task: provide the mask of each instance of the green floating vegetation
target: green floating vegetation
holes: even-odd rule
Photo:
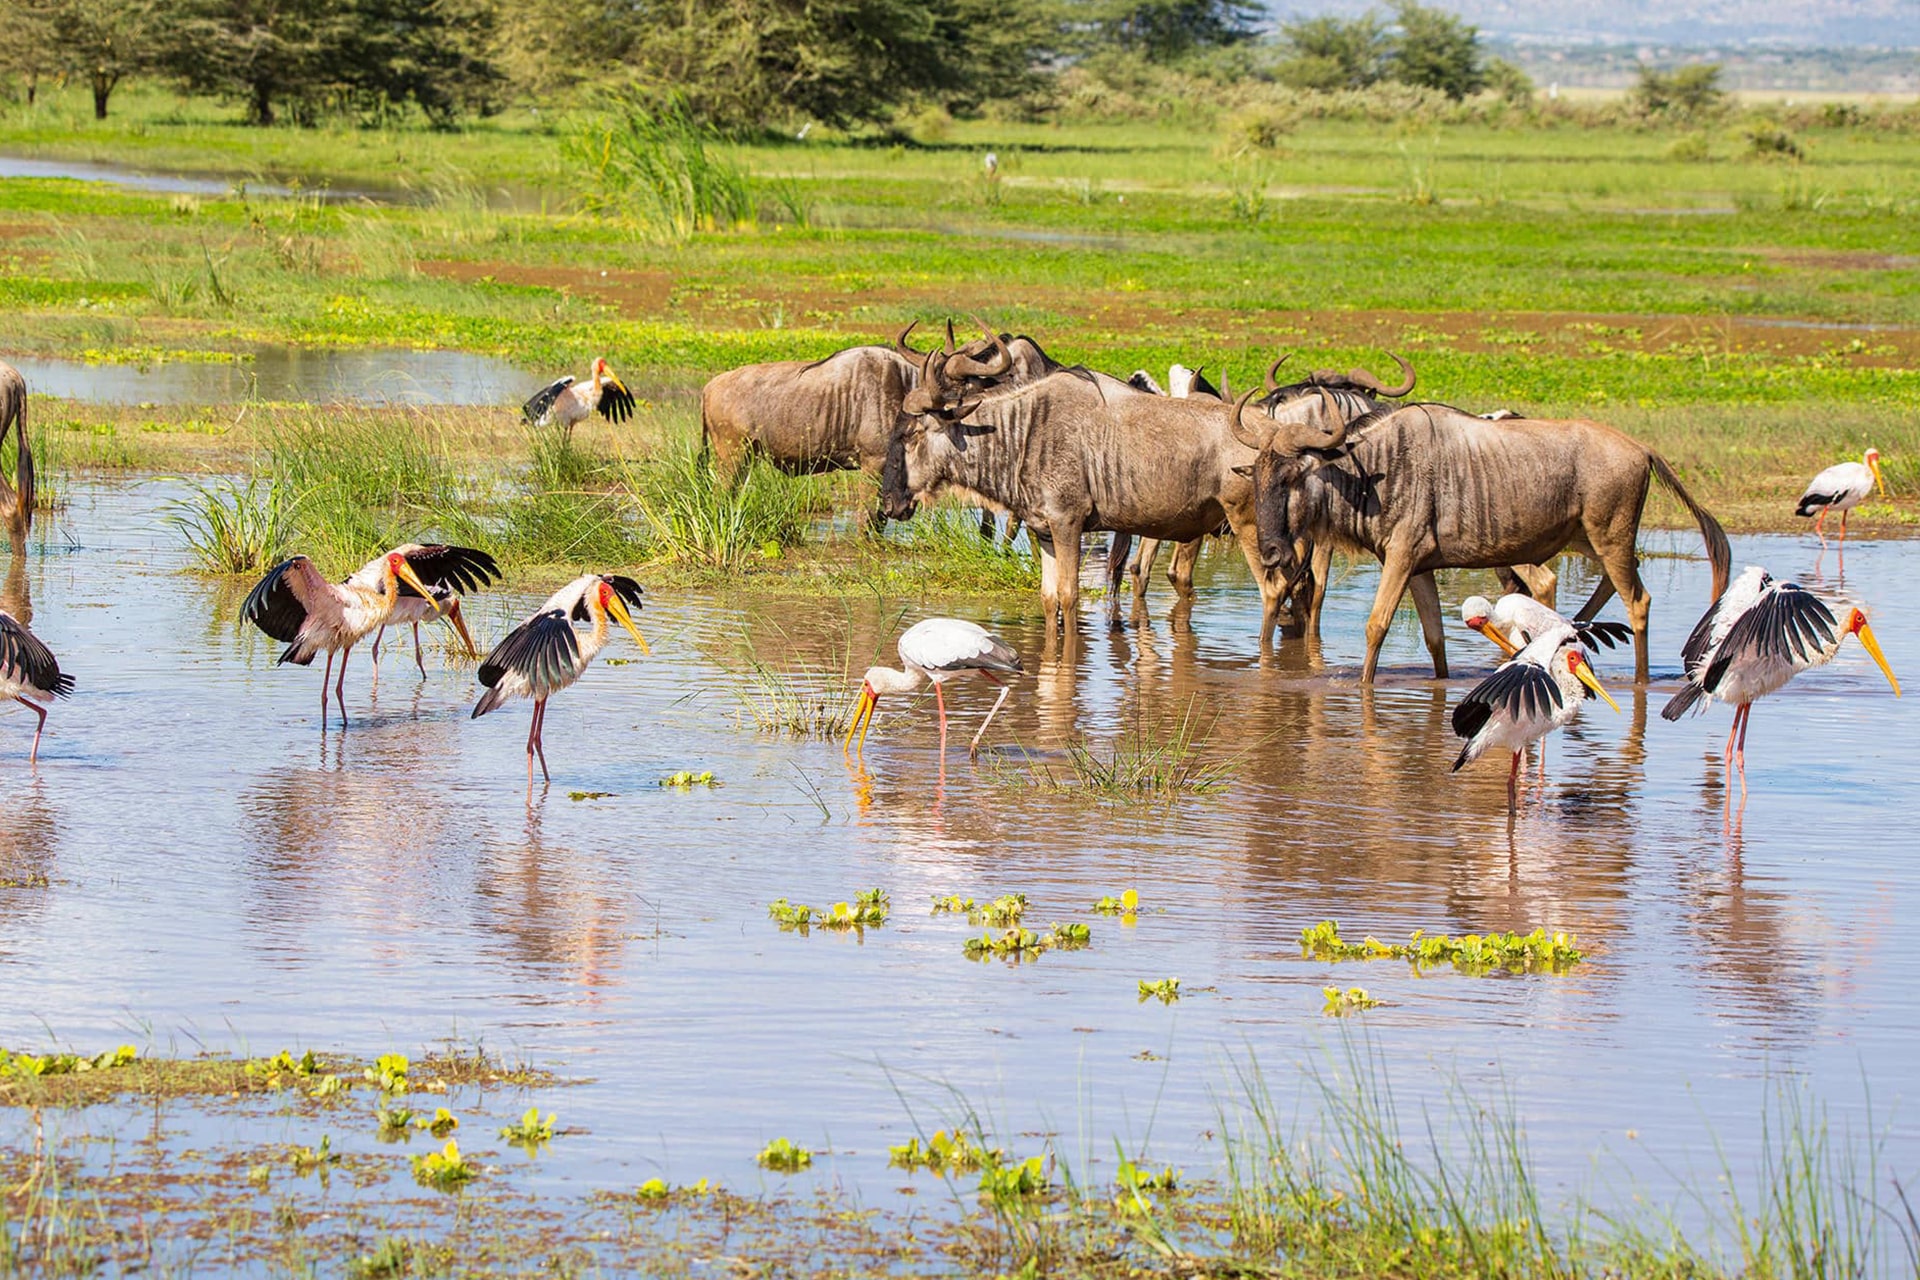
[[[917,1136],[902,1145],[889,1146],[889,1164],[911,1172],[920,1169],[942,1172],[969,1172],[1000,1163],[1006,1154],[998,1148],[989,1148],[957,1130],[951,1134],[938,1130],[923,1146]]]
[[[130,1045],[123,1045],[90,1057],[76,1054],[59,1054],[37,1055],[0,1050],[0,1077],[31,1079],[113,1069],[131,1064],[138,1059],[137,1049]]]
[[[997,1202],[1041,1196],[1049,1191],[1049,1181],[1046,1175],[1044,1156],[1033,1156],[1014,1163],[994,1163],[982,1169],[979,1187],[981,1198]]]
[[[1323,987],[1324,1002],[1323,1013],[1329,1016],[1344,1016],[1353,1012],[1378,1007],[1382,1002],[1368,993],[1364,988],[1356,986],[1343,989],[1336,986]]]
[[[661,1207],[675,1200],[708,1195],[713,1189],[708,1179],[702,1178],[694,1183],[675,1187],[662,1177],[655,1177],[641,1184],[635,1189],[634,1198],[644,1204]]]
[[[1050,950],[1074,950],[1086,948],[1090,941],[1090,928],[1083,923],[1055,924],[1044,935],[1015,924],[997,933],[990,930],[965,940],[962,951],[970,958],[980,960],[998,958],[1015,963],[1034,958]]]
[[[813,1153],[807,1149],[793,1143],[785,1137],[779,1137],[770,1142],[756,1157],[756,1162],[762,1167],[778,1173],[793,1173],[810,1167],[813,1161]]]
[[[461,1155],[457,1140],[449,1138],[440,1151],[412,1157],[412,1172],[416,1183],[444,1191],[455,1190],[476,1177],[479,1169]]]
[[[373,1065],[364,1069],[361,1076],[364,1080],[375,1085],[382,1093],[390,1095],[402,1094],[409,1091],[409,1060],[405,1054],[389,1053],[379,1056]]]
[[[1142,1003],[1149,999],[1157,999],[1164,1004],[1171,1004],[1180,998],[1181,980],[1177,977],[1157,980],[1138,980],[1138,1001]]]
[[[1002,895],[984,903],[977,903],[974,898],[955,895],[934,895],[930,915],[965,915],[971,925],[1005,929],[1019,924],[1027,908],[1028,902],[1027,895],[1020,893]]]
[[[531,1154],[535,1149],[551,1140],[557,1132],[557,1115],[550,1113],[542,1119],[538,1107],[530,1107],[519,1119],[499,1129],[499,1136],[510,1144],[521,1148]]]
[[[680,770],[659,780],[659,786],[686,791],[698,786],[713,787],[720,785],[710,770],[696,772],[689,770]]]
[[[784,932],[800,932],[804,937],[813,927],[842,931],[860,931],[885,924],[890,908],[890,897],[878,887],[857,893],[851,902],[840,902],[823,911],[805,904],[790,903],[784,896],[769,904],[768,913]]]
[[[1468,934],[1455,937],[1414,932],[1406,944],[1386,944],[1370,936],[1357,943],[1341,938],[1336,921],[1324,920],[1302,931],[1300,945],[1304,957],[1329,961],[1388,959],[1406,959],[1416,970],[1445,963],[1473,976],[1501,970],[1510,973],[1563,972],[1585,959],[1574,936],[1559,930],[1550,935],[1541,927],[1525,935],[1510,933]]]
[[[1104,896],[1092,904],[1091,910],[1098,914],[1123,917],[1133,917],[1138,913],[1139,895],[1136,889],[1127,889],[1118,897]]]
[[[437,1107],[432,1117],[424,1117],[414,1120],[414,1127],[428,1131],[435,1138],[447,1138],[458,1128],[460,1123],[457,1117],[446,1107]]]

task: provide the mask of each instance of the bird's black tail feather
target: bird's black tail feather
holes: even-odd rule
[[[497,708],[503,700],[503,696],[498,686],[487,690],[482,696],[474,708],[470,718],[477,718]]]
[[[1662,718],[1668,721],[1676,721],[1694,707],[1705,692],[1700,686],[1690,683],[1671,699],[1661,711]]]

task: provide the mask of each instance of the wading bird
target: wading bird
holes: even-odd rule
[[[413,567],[405,550],[397,549],[378,559],[378,573],[362,580],[365,569],[343,584],[328,582],[309,558],[301,554],[273,567],[247,596],[240,615],[270,637],[288,645],[276,661],[308,666],[318,653],[327,653],[327,666],[322,685],[322,728],[326,726],[327,680],[332,674],[334,653],[340,653],[340,674],[333,686],[345,727],[344,676],[351,647],[391,618],[403,584],[423,598],[431,598],[432,590]],[[470,548],[421,548],[478,557]]]
[[[551,781],[542,746],[546,699],[576,682],[608,641],[609,616],[629,631],[644,654],[651,652],[628,611],[641,609],[644,593],[642,586],[630,577],[587,574],[571,582],[552,595],[533,615],[508,634],[487,656],[478,670],[478,680],[488,689],[473,709],[472,718],[480,717],[512,699],[530,697],[535,701],[527,743],[528,781],[531,789],[534,758],[538,756],[543,778]],[[574,629],[575,620],[591,624],[584,635]]]
[[[0,612],[0,702],[11,699],[36,712],[38,723],[29,759],[31,763],[37,762],[37,753],[48,713],[41,704],[69,695],[74,685],[74,677],[62,673],[52,651],[9,613]]]
[[[632,414],[637,401],[612,370],[604,358],[595,358],[588,382],[579,384],[572,375],[566,375],[549,384],[525,403],[522,414],[534,426],[560,425],[570,434],[573,427],[596,411],[615,423],[625,422]]]
[[[1882,495],[1887,495],[1876,448],[1867,448],[1862,462],[1839,463],[1824,470],[1811,481],[1801,497],[1795,511],[1799,517],[1817,516],[1815,527],[1824,551],[1827,544],[1823,527],[1825,515],[1832,510],[1841,510],[1840,542],[1843,553],[1849,511],[1864,501],[1877,485]]]
[[[1629,624],[1609,621],[1580,622],[1569,619],[1532,597],[1510,592],[1492,603],[1482,596],[1470,597],[1461,604],[1461,615],[1466,626],[1487,636],[1510,658],[1516,655],[1537,637],[1559,627],[1572,627],[1583,646],[1612,648],[1630,642],[1633,633]]]
[[[1750,565],[1700,620],[1687,640],[1682,656],[1688,684],[1663,707],[1662,717],[1671,722],[1718,699],[1736,707],[1725,751],[1726,768],[1738,770],[1743,801],[1747,792],[1744,765],[1744,743],[1753,702],[1783,686],[1801,672],[1830,662],[1847,634],[1856,634],[1899,697],[1901,688],[1861,610],[1850,608],[1843,625],[1821,599],[1793,582],[1775,582],[1763,568]]]
[[[1454,734],[1467,740],[1451,769],[1457,771],[1494,746],[1512,752],[1508,789],[1510,813],[1517,808],[1518,776],[1525,748],[1576,717],[1586,688],[1594,691],[1618,712],[1618,706],[1593,675],[1574,629],[1570,624],[1544,632],[1467,694],[1451,715]]]
[[[404,583],[391,612],[375,633],[372,654],[376,684],[381,644],[386,626],[412,624],[416,662],[424,679],[425,673],[418,626],[423,621],[446,620],[460,636],[470,657],[480,656],[462,617],[458,592],[470,591],[486,586],[501,577],[497,562],[489,553],[469,548],[441,545],[404,544],[387,553],[402,555],[427,585],[430,593],[423,596]],[[377,591],[382,590],[387,557],[383,555],[369,562],[345,580],[345,585]]]
[[[913,693],[929,682],[934,686],[939,714],[942,755],[947,743],[947,723],[942,686],[948,681],[973,671],[1000,688],[998,697],[970,744],[969,757],[976,757],[982,736],[1010,690],[997,674],[1019,674],[1024,672],[1018,653],[973,622],[939,616],[918,622],[900,636],[897,648],[905,670],[876,666],[867,669],[844,746],[852,750],[858,732],[858,750],[864,751],[864,740],[880,695]]]

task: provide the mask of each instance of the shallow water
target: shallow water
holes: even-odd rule
[[[0,178],[51,178],[103,183],[159,193],[226,197],[242,184],[249,196],[287,197],[296,195],[325,202],[403,203],[407,193],[360,188],[336,188],[329,186],[302,188],[262,181],[239,174],[211,175],[142,170],[119,165],[70,160],[0,155]]]
[[[1145,632],[1088,631],[1076,661],[1044,656],[1035,608],[955,606],[1018,645],[1030,665],[991,736],[1045,753],[1142,722],[1163,731],[1194,707],[1219,754],[1247,748],[1231,789],[1156,810],[1024,791],[955,749],[940,775],[931,707],[883,704],[860,776],[833,744],[760,738],[738,720],[745,643],[773,663],[863,664],[889,647],[901,605],[658,593],[640,619],[655,656],[594,669],[552,706],[547,743],[556,783],[526,797],[523,705],[474,722],[471,669],[446,669],[434,637],[423,683],[403,642],[386,651],[377,697],[362,654],[349,672],[351,729],[319,727],[318,672],[272,667],[275,645],[234,625],[239,596],[192,577],[156,513],[168,486],[75,484],[70,508],[25,565],[36,627],[80,685],[53,713],[39,769],[26,768],[29,716],[0,716],[0,868],[10,884],[43,872],[48,887],[0,889],[0,1045],[96,1050],[131,1038],[163,1048],[414,1050],[452,1034],[595,1080],[541,1099],[579,1132],[554,1142],[532,1177],[571,1190],[712,1177],[742,1190],[779,1182],[751,1159],[775,1135],[821,1150],[812,1175],[881,1202],[906,1178],[886,1168],[886,1145],[954,1120],[963,1098],[1021,1155],[1054,1132],[1062,1151],[1110,1177],[1114,1136],[1196,1174],[1217,1169],[1218,1105],[1234,1093],[1231,1061],[1253,1055],[1290,1111],[1299,1065],[1339,1057],[1341,1025],[1321,1016],[1321,986],[1362,984],[1388,1004],[1348,1023],[1387,1064],[1405,1117],[1458,1083],[1480,1099],[1509,1091],[1551,1182],[1618,1203],[1633,1183],[1671,1201],[1675,1176],[1711,1182],[1716,1139],[1740,1175],[1755,1161],[1762,1103],[1780,1076],[1805,1077],[1852,1131],[1887,1130],[1882,1170],[1920,1170],[1911,1094],[1920,1009],[1898,926],[1920,909],[1920,867],[1901,825],[1920,761],[1917,719],[1855,647],[1757,709],[1748,752],[1753,796],[1735,833],[1721,829],[1723,710],[1673,726],[1657,715],[1708,584],[1692,538],[1650,535],[1645,571],[1655,598],[1656,687],[1634,691],[1619,656],[1599,660],[1625,715],[1594,705],[1549,748],[1550,781],[1508,829],[1502,761],[1452,775],[1447,710],[1491,658],[1476,636],[1454,635],[1455,680],[1430,680],[1416,629],[1398,625],[1375,693],[1351,681],[1374,574],[1357,568],[1331,593],[1323,672],[1290,646],[1263,660],[1253,639],[1258,600],[1240,572],[1210,553],[1190,633],[1170,630],[1163,584]],[[1592,959],[1564,976],[1482,977],[1300,959],[1298,931],[1329,916],[1351,937],[1549,927],[1577,932]],[[1736,555],[1870,607],[1896,672],[1920,679],[1920,605],[1909,590],[1920,546],[1857,541],[1840,578],[1810,578],[1811,544],[1773,537],[1736,539]],[[1016,967],[964,959],[965,922],[926,915],[930,895],[1027,893],[1030,925],[1087,920],[1093,945]],[[826,905],[876,884],[892,894],[892,921],[862,936],[781,934],[765,916],[773,897]],[[534,598],[493,593],[468,602],[480,643],[497,638]],[[285,1139],[371,1149],[371,1123],[288,1124]],[[1132,927],[1087,913],[1094,898],[1133,887],[1144,909]],[[986,687],[954,690],[957,729],[969,735],[988,702]],[[713,770],[724,786],[681,794],[657,781],[684,767]],[[139,1134],[143,1117],[98,1110],[67,1122]],[[1178,1004],[1138,1001],[1138,979],[1182,978]],[[1444,586],[1450,603],[1490,584],[1465,574]],[[24,1118],[6,1115],[0,1136],[22,1142]]]
[[[99,403],[128,404],[230,404],[256,397],[270,401],[366,404],[517,405],[546,383],[541,376],[492,357],[452,350],[334,349],[263,345],[247,349],[251,359],[231,362],[165,362],[148,365],[101,364],[31,356],[7,356],[35,393]]]

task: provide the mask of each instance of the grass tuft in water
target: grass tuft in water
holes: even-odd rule
[[[168,502],[164,519],[179,533],[206,572],[235,575],[256,573],[281,560],[293,544],[298,506],[287,487],[276,480],[253,477],[243,483],[228,479],[193,485],[191,496]]]
[[[802,540],[812,498],[793,480],[760,460],[730,483],[719,476],[710,456],[687,443],[670,446],[661,456],[630,469],[629,480],[652,557],[720,571],[736,571],[755,560],[774,560]]]
[[[1224,759],[1210,759],[1205,756],[1206,735],[1200,732],[1192,701],[1171,733],[1159,737],[1141,721],[1103,748],[1082,737],[1068,744],[1065,768],[1029,756],[1016,764],[997,764],[992,771],[997,780],[1009,785],[1116,801],[1137,800],[1168,802],[1186,795],[1209,794],[1224,790],[1248,747]]]

